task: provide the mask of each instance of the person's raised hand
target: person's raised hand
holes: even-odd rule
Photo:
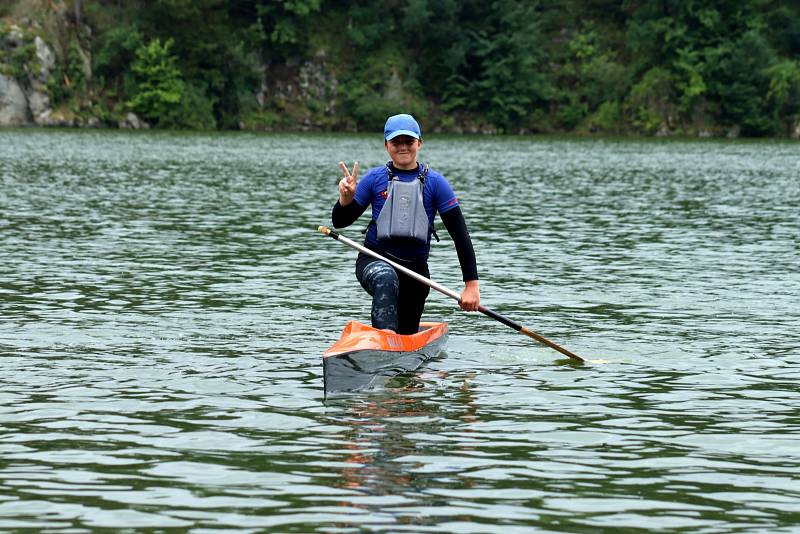
[[[340,161],[339,164],[343,172],[344,176],[339,182],[338,186],[339,192],[339,203],[341,206],[345,206],[351,203],[354,197],[358,174],[358,164],[357,160],[354,164],[352,172],[350,172],[347,166],[344,162]]]

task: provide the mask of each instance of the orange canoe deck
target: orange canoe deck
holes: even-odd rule
[[[393,352],[410,352],[417,351],[448,333],[448,327],[446,323],[420,322],[420,332],[409,335],[396,334],[389,331],[376,329],[353,320],[347,324],[339,340],[323,353],[323,357],[329,357],[364,350],[375,350]]]

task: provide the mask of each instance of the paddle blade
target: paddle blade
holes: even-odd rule
[[[544,337],[522,326],[519,331],[519,332],[528,336],[541,343],[546,345],[576,361],[581,363],[585,362],[585,359],[564,348]]]

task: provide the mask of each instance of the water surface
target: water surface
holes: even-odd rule
[[[478,255],[483,303],[585,357],[607,362],[581,366],[567,365],[559,354],[483,316],[461,313],[448,298],[431,294],[425,317],[450,322],[451,337],[446,355],[376,391],[323,402],[321,354],[350,319],[369,320],[369,302],[352,275],[355,252],[315,232],[328,222],[342,159],[365,168],[386,161],[379,136],[137,133],[30,129],[0,132],[0,530],[83,531],[98,529],[309,532],[797,532],[800,528],[800,287],[799,260],[800,152],[795,142],[576,140],[544,138],[429,137],[422,157],[449,178],[461,201]],[[446,287],[460,289],[460,272],[451,241],[444,234],[432,253],[431,276]],[[358,240],[366,218],[343,233]]]

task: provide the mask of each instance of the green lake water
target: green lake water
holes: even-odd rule
[[[462,313],[445,297],[432,292],[424,318],[448,321],[452,333],[446,354],[374,391],[323,401],[321,355],[351,318],[369,321],[369,300],[353,276],[355,252],[315,231],[329,221],[342,159],[365,168],[386,162],[380,135],[185,134],[31,129],[0,131],[0,532],[142,531],[527,533],[532,532],[800,532],[800,144],[787,142],[584,140],[431,136],[421,157],[448,177],[461,202],[478,256],[482,303],[598,364],[569,365],[561,355],[482,315]],[[431,275],[440,284],[460,291],[460,269],[445,230],[432,252]],[[342,233],[359,241],[366,217]]]

